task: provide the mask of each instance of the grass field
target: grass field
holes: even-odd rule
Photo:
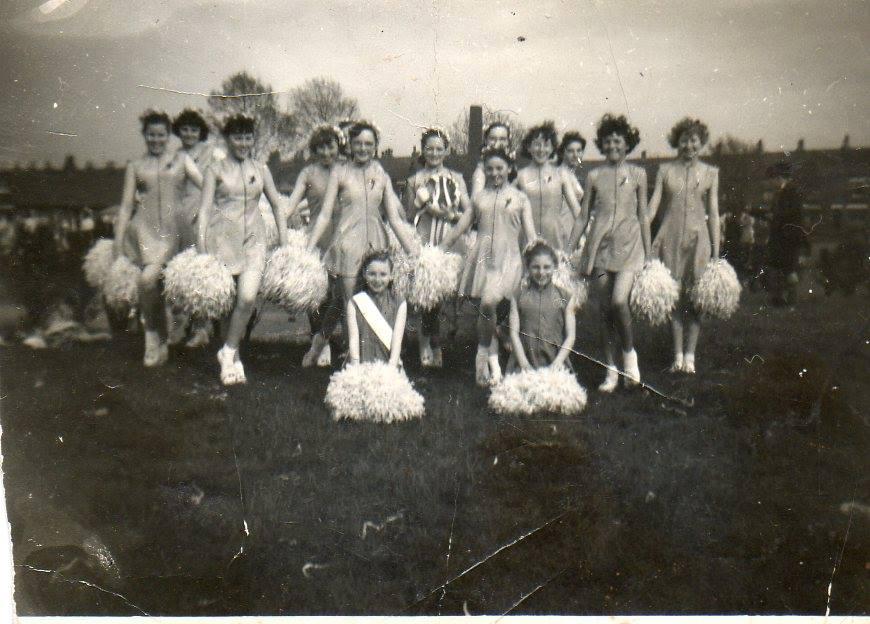
[[[868,397],[867,297],[812,299],[791,310],[765,308],[760,295],[749,295],[735,320],[704,326],[697,378],[668,375],[669,339],[665,331],[638,328],[641,366],[647,382],[659,391],[621,391],[609,398],[594,393],[602,371],[581,357],[576,360],[581,382],[590,389],[590,403],[580,418],[506,418],[487,412],[485,393],[474,387],[472,338],[466,330],[448,350],[445,370],[426,374],[415,367],[415,339],[408,338],[409,375],[426,398],[427,414],[421,422],[393,425],[333,423],[322,402],[329,373],[298,367],[304,347],[267,339],[283,327],[283,319],[267,319],[244,353],[249,385],[225,390],[218,383],[213,350],[176,354],[163,370],[143,370],[138,339],[34,352],[18,345],[0,348],[5,484],[15,547],[18,606],[21,614],[392,614],[824,613],[829,601],[833,614],[868,612]],[[578,348],[597,354],[596,325],[589,310],[580,319]]]

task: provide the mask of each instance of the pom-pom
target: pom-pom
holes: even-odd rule
[[[653,260],[638,273],[634,281],[629,298],[629,302],[632,313],[637,317],[655,326],[663,324],[668,320],[676,305],[680,294],[679,286],[673,278],[665,265],[660,260]]]
[[[307,243],[307,235],[304,230],[296,229],[287,229],[287,245],[291,247],[300,248],[304,248]]]
[[[426,245],[422,249],[414,265],[408,300],[411,304],[423,310],[430,310],[452,295],[457,291],[462,263],[462,258],[457,254],[446,252],[436,246]]]
[[[708,263],[692,290],[692,301],[697,311],[703,315],[725,320],[731,317],[738,307],[741,291],[741,285],[733,267],[725,259],[718,259]]]
[[[384,362],[368,362],[359,364],[352,364],[332,375],[326,391],[325,403],[332,410],[334,421],[342,419],[389,423],[421,418],[424,412],[424,399],[413,387],[404,372]]]
[[[570,259],[565,255],[563,255],[552,277],[553,283],[560,288],[567,291],[573,298],[575,302],[575,310],[579,310],[586,302],[588,298],[588,286],[586,280],[581,277],[577,272]]]
[[[101,238],[94,243],[85,255],[83,263],[83,270],[86,281],[90,286],[97,288],[102,288],[114,261],[113,242],[111,239]]]
[[[103,283],[102,289],[107,305],[114,310],[125,311],[137,305],[139,296],[138,283],[141,271],[127,256],[119,256],[113,263]]]
[[[416,259],[421,250],[417,233],[413,226],[405,222],[400,222],[399,227],[402,228],[406,239],[416,242],[415,248],[411,250],[411,254],[406,253],[392,227],[386,227],[389,240],[389,248],[393,263],[393,290],[404,299],[410,295]]]
[[[586,393],[572,372],[563,367],[555,369],[547,367],[508,374],[502,381],[493,388],[488,401],[489,407],[499,414],[531,415],[537,413],[557,413],[565,416],[578,414],[584,409],[587,399]]]
[[[190,248],[173,257],[164,268],[164,294],[173,309],[198,319],[215,320],[227,316],[234,308],[236,292],[235,282],[229,269],[215,256],[208,254],[199,254],[195,248]]]
[[[267,261],[261,284],[261,293],[266,300],[279,305],[291,313],[314,312],[326,298],[328,289],[328,274],[317,252],[307,251],[303,245],[299,245],[295,243],[280,247],[272,251]]]

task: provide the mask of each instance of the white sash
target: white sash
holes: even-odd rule
[[[360,292],[353,296],[353,300],[363,316],[378,338],[389,352],[391,348],[393,333],[393,329],[367,293]]]

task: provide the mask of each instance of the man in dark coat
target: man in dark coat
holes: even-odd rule
[[[782,162],[769,169],[769,175],[776,180],[778,187],[773,200],[767,263],[771,273],[771,287],[774,305],[793,305],[797,298],[799,258],[800,249],[804,239],[804,233],[801,214],[804,198],[801,191],[793,179],[793,168],[790,164]]]

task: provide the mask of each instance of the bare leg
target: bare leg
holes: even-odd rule
[[[497,346],[497,339],[495,335],[496,323],[496,305],[492,302],[481,302],[477,323],[478,345],[476,357],[476,381],[478,385],[484,386],[488,384],[490,380],[490,371],[489,360],[491,353],[491,346],[494,341]],[[496,358],[498,352],[496,347]]]
[[[145,332],[145,352],[143,360],[144,365],[150,367],[164,364],[168,358],[166,313],[160,288],[160,278],[162,266],[158,264],[145,265],[140,275],[138,285],[140,304]]]
[[[626,385],[635,385],[640,382],[640,374],[637,355],[633,342],[632,321],[628,301],[629,295],[634,279],[634,274],[630,271],[619,271],[614,279],[612,307],[616,328],[622,343],[623,357],[623,369],[626,376]]]
[[[246,379],[243,367],[238,355],[239,344],[247,329],[248,324],[259,289],[262,274],[260,270],[247,270],[238,276],[236,304],[231,316],[225,338],[225,343],[217,355],[219,361],[221,365],[221,381],[226,385],[245,383]]]
[[[686,373],[695,374],[695,353],[700,331],[700,319],[694,311],[687,312],[688,320],[688,328],[685,346],[684,359],[684,369]]]
[[[679,372],[683,370],[683,324],[682,311],[678,310],[673,313],[671,324],[672,328],[673,348],[674,358],[670,370],[672,372]]]
[[[601,334],[604,359],[607,369],[605,380],[599,387],[599,391],[607,393],[612,392],[617,387],[619,377],[615,357],[615,332],[612,315],[611,304],[613,281],[611,273],[606,273],[596,276],[594,283],[599,305],[599,313],[604,330]]]

